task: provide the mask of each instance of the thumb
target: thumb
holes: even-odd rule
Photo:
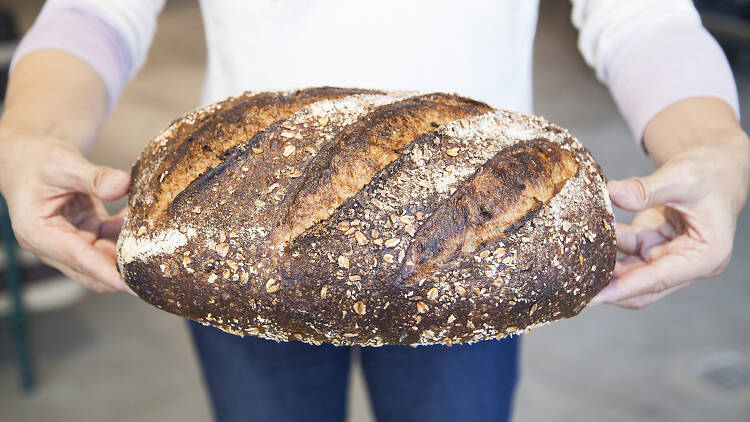
[[[628,211],[639,212],[657,206],[678,203],[686,199],[689,194],[689,182],[672,169],[662,167],[649,176],[610,181],[607,184],[611,200],[619,207]]]
[[[121,170],[93,164],[81,156],[76,165],[68,167],[68,174],[71,176],[70,181],[71,186],[68,187],[93,196],[106,201],[114,200],[123,196],[127,193],[130,182],[130,178],[129,174]]]

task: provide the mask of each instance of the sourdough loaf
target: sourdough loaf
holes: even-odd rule
[[[173,123],[150,143],[133,167],[128,214],[118,242],[118,268],[138,296],[160,309],[240,335],[254,335],[275,340],[354,345],[461,343],[506,336],[559,318],[575,316],[609,280],[615,261],[614,222],[603,175],[587,151],[567,131],[539,117],[495,109],[474,100],[441,93],[388,92],[324,87],[285,92],[247,93],[201,108]]]

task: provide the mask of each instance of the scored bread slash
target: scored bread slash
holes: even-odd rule
[[[289,91],[248,93],[197,110],[174,122],[147,147],[133,169],[128,213],[117,246],[117,265],[127,284],[143,299],[161,309],[234,333],[282,341],[372,346],[387,344],[457,344],[504,337],[551,321],[577,315],[608,281],[615,261],[614,221],[602,172],[582,145],[567,131],[539,117],[502,110],[453,94],[383,91],[324,87]]]

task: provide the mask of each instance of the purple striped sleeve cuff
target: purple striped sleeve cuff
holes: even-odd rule
[[[86,62],[98,73],[105,85],[108,93],[109,112],[111,112],[121,92],[131,75],[133,62],[125,41],[115,29],[92,11],[70,5],[54,3],[44,7],[31,28],[24,37],[15,52],[11,64],[11,70],[20,59],[31,52],[44,49],[53,49],[66,51]]]

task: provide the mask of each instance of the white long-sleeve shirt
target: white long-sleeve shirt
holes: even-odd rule
[[[377,2],[325,0],[201,0],[207,46],[207,67],[202,96],[204,104],[247,90],[281,89],[325,85],[371,88],[455,92],[487,102],[493,106],[528,112],[532,111],[532,49],[537,20],[538,0],[478,0],[466,3],[453,0],[381,0]],[[721,48],[702,26],[691,0],[573,0],[572,22],[580,31],[578,47],[601,81],[608,85],[636,140],[640,140],[647,122],[671,103],[690,97],[716,97],[729,103],[738,115],[738,99],[731,71]],[[17,51],[14,61],[36,49],[53,48],[68,51],[90,64],[103,79],[113,105],[123,88],[145,61],[164,0],[49,0]]]

